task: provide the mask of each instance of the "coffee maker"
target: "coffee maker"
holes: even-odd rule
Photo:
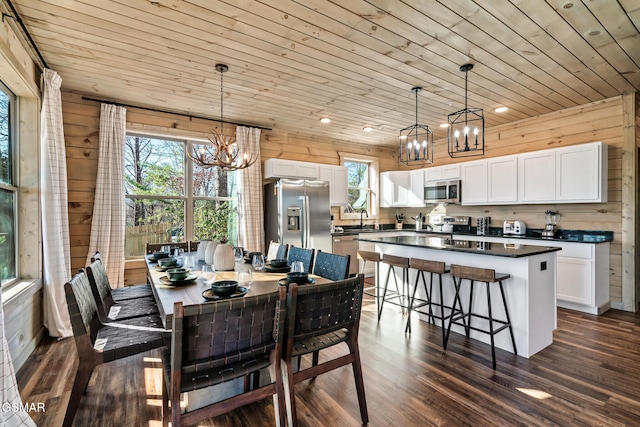
[[[555,229],[558,219],[560,213],[548,210],[545,213],[546,223],[544,231],[542,233],[542,238],[551,238],[555,237],[556,230]]]

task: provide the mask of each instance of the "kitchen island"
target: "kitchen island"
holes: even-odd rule
[[[553,340],[553,331],[556,327],[556,253],[560,248],[523,245],[498,244],[487,242],[472,242],[465,240],[454,240],[443,237],[416,235],[410,236],[395,236],[383,237],[360,235],[359,240],[375,244],[375,250],[383,254],[437,261],[444,261],[447,265],[456,264],[474,267],[493,269],[497,272],[511,274],[510,278],[504,282],[505,292],[519,356],[529,357],[551,344]],[[476,287],[474,295],[474,312],[486,315],[486,294],[481,287]],[[447,276],[443,277],[444,285],[443,292],[444,301],[451,305],[455,291],[451,277]],[[495,345],[504,350],[513,352],[509,334],[505,332],[495,335]],[[494,297],[492,301],[493,318],[500,319],[506,318],[500,298]],[[468,290],[469,282],[465,280],[461,292],[463,307],[468,308]],[[490,343],[489,336],[475,331],[471,331],[471,338]],[[387,272],[387,265],[380,263],[380,277],[385,279]],[[416,271],[410,270],[410,282],[412,288],[415,283]],[[464,328],[453,325],[451,331],[464,334]],[[424,298],[423,288],[420,283],[416,297]],[[426,321],[426,316],[420,314],[420,318]],[[477,326],[486,327],[478,321]]]

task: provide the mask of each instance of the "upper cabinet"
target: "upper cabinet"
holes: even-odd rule
[[[277,178],[290,178],[313,179],[319,179],[319,164],[313,163],[289,160],[271,158],[264,161],[264,179]]]
[[[409,195],[411,184],[409,171],[391,171],[380,173],[380,191],[381,195],[380,200],[380,207],[407,207],[409,204]]]
[[[436,181],[444,181],[460,179],[461,173],[460,164],[451,164],[453,165],[448,165],[428,168],[424,169],[425,182]]]
[[[330,185],[330,204],[333,206],[346,206],[348,203],[348,168],[344,166],[324,165],[319,165],[319,178],[324,181],[328,181]]]
[[[518,198],[519,202],[528,203],[543,203],[555,201],[556,161],[555,150],[542,150],[518,155]]]
[[[606,144],[597,142],[565,147],[461,163],[462,191],[462,204],[469,205],[531,203],[590,203],[607,201],[608,154]]]
[[[412,207],[421,207],[425,206],[424,199],[424,195],[425,177],[426,169],[418,169],[416,170],[412,170],[409,172],[410,178],[410,190],[408,196],[408,205]]]
[[[556,160],[555,187],[556,201],[565,202],[607,202],[608,172],[608,153],[607,146],[601,143],[592,143],[555,149]]]
[[[488,203],[513,203],[518,202],[518,173],[518,157],[515,155],[487,159],[488,183]]]
[[[488,180],[487,164],[487,160],[476,160],[478,161],[473,161],[462,163],[460,167],[461,177],[461,202],[463,205],[484,204],[488,203],[488,187],[487,178]]]

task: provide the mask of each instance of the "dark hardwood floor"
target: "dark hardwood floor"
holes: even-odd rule
[[[497,349],[498,368],[493,372],[489,345],[465,340],[462,336],[453,334],[447,352],[442,350],[440,328],[413,319],[413,334],[404,335],[404,317],[395,309],[386,310],[378,325],[374,303],[368,302],[364,308],[359,338],[370,422],[370,426],[410,425],[429,426],[640,426],[640,315],[612,310],[599,317],[560,309],[554,344],[527,360]],[[143,355],[99,366],[94,372],[75,419],[75,426],[160,426],[161,384],[158,350]],[[61,426],[72,383],[72,374],[78,361],[73,340],[55,341],[47,338],[18,373],[18,381],[24,403],[45,402],[46,411],[30,415],[39,426]],[[355,426],[361,424],[351,367],[345,367],[296,386],[299,426]],[[270,398],[201,424],[207,426],[269,426],[273,424],[273,407]]]

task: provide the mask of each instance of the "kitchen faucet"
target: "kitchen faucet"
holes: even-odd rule
[[[361,209],[360,212],[360,229],[363,229],[364,227],[363,220],[363,216],[361,215],[365,214],[368,219],[368,213],[366,209]]]

